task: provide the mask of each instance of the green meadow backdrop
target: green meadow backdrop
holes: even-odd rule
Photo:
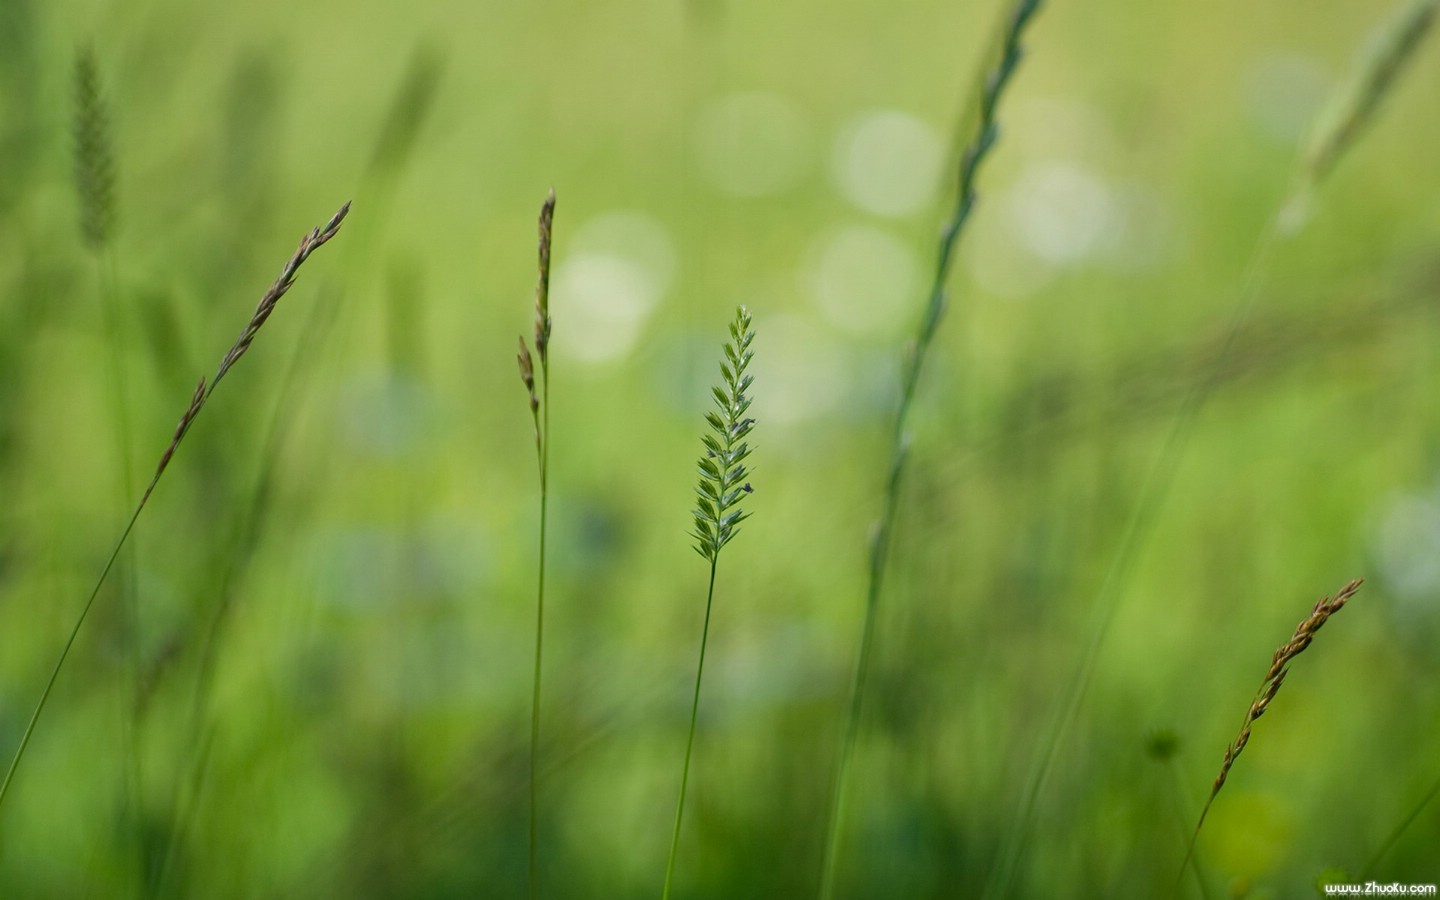
[[[552,249],[545,647],[536,776],[536,897],[641,899],[661,893],[686,740],[709,568],[691,549],[696,465],[727,325],[742,303],[754,318],[749,518],[720,558],[673,894],[685,898],[807,898],[819,891],[907,346],[922,318],[975,96],[1010,3],[713,0],[355,3],[0,0],[0,762],[8,765],[86,600],[201,375],[209,376],[302,236],[353,200],[341,232],[314,255],[180,447],[93,604],[0,804],[0,897],[526,897],[539,507],[534,427],[515,361],[516,335],[533,335],[537,212],[552,185],[558,195]],[[946,282],[948,302],[905,427],[905,462],[833,861],[834,897],[1292,897],[1313,895],[1315,880],[1440,881],[1440,556],[1440,50],[1409,3],[1057,0],[1034,15]],[[1357,577],[1367,582],[1293,667],[1210,810],[1188,869],[1181,869],[1202,806],[1274,652],[1318,601]],[[1376,92],[1346,87],[1391,62],[1395,77]],[[1326,133],[1343,135],[1334,161],[1307,154]]]

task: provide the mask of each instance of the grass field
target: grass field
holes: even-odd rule
[[[1047,2],[1029,22],[946,279],[947,304],[908,407],[892,529],[883,520],[908,351],[927,308],[938,244],[1011,2],[340,3],[0,0],[0,764],[8,765],[82,610],[202,375],[209,380],[302,237],[354,201],[184,436],[83,623],[0,802],[0,897],[657,897],[665,883],[703,630],[707,644],[671,889],[674,897],[1298,897],[1329,881],[1440,882],[1440,405],[1439,43],[1426,31],[1435,3]],[[694,554],[696,467],[730,323],[741,304],[754,316],[746,522],[718,560],[707,626],[708,562]],[[555,188],[543,421],[516,372],[516,335],[535,345],[536,213]],[[1261,721],[1245,713],[1297,624],[1355,577],[1366,583],[1299,657]],[[543,685],[532,756],[540,490],[535,429],[546,446]],[[846,738],[871,579],[870,541],[888,534],[857,728]],[[1236,730],[1254,725],[1183,862]]]

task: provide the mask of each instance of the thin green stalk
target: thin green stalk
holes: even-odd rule
[[[1437,779],[1405,818],[1392,831],[1377,849],[1364,867],[1358,880],[1364,882],[1369,881],[1379,863],[1426,808],[1440,793],[1440,779]]]
[[[678,850],[679,839],[698,713],[698,706],[706,652],[716,570],[716,564],[712,562],[711,566],[704,623],[692,703],[692,707],[680,789],[662,897],[670,897],[674,868]]]
[[[62,668],[86,618],[138,519],[144,503],[136,507],[108,559],[69,635],[43,690],[39,700],[22,735],[20,742],[0,786],[0,806],[2,806],[17,769]]]
[[[287,386],[286,396],[272,406],[256,458],[265,461],[258,468],[258,477],[249,501],[238,508],[234,516],[235,528],[227,539],[225,564],[214,590],[216,601],[200,643],[195,681],[191,696],[185,746],[193,748],[184,776],[173,779],[165,844],[150,882],[149,897],[170,896],[169,885],[176,848],[183,840],[203,790],[209,759],[208,750],[215,738],[216,724],[206,721],[206,711],[217,666],[221,635],[236,604],[236,584],[256,553],[275,491],[273,461],[278,457],[296,409],[298,388],[303,382],[314,357],[305,351],[319,343],[311,338],[324,330],[317,326],[325,301],[334,302],[334,295],[310,307],[298,332],[300,336],[278,382]],[[347,244],[347,255],[355,245]]]
[[[974,185],[978,170],[999,137],[995,115],[997,106],[1022,57],[1021,36],[1041,4],[1041,0],[1017,0],[1004,21],[981,83],[973,132],[969,133],[961,156],[955,206],[941,233],[927,304],[903,370],[900,397],[892,438],[892,450],[881,514],[870,549],[865,615],[850,695],[850,701],[831,798],[826,846],[819,890],[821,900],[833,898],[846,810],[846,789],[861,718],[872,653],[879,604],[907,459],[909,420],[922,369],[946,307],[946,288],[956,245],[976,201]]]
[[[705,416],[711,432],[701,436],[704,452],[698,462],[697,506],[693,511],[695,551],[711,564],[705,614],[682,777],[663,890],[662,900],[670,898],[694,741],[719,552],[739,532],[739,525],[750,515],[739,508],[743,498],[754,491],[746,479],[750,472],[744,464],[751,451],[746,440],[756,421],[746,415],[752,401],[747,393],[753,380],[745,371],[754,355],[750,348],[754,335],[750,313],[742,306],[737,309],[720,367],[725,385],[711,388],[717,408]]]
[[[548,352],[552,328],[548,305],[548,292],[551,248],[556,195],[552,188],[542,206],[538,222],[538,278],[535,296],[534,340],[540,363],[540,395],[536,393],[536,381],[533,359],[523,336],[519,340],[518,364],[522,382],[527,389],[532,417],[540,482],[540,521],[535,644],[529,761],[529,802],[528,875],[529,895],[534,900],[538,893],[537,841],[538,823],[538,758],[540,742],[540,728],[548,500],[549,401]]]
[[[545,558],[548,494],[546,473],[547,465],[546,453],[541,453],[541,496],[539,552],[537,587],[536,627],[532,699],[529,794],[529,853],[528,864],[530,897],[534,900],[538,893],[537,848],[538,793],[537,776],[540,727],[545,581]]]
[[[1183,777],[1175,760],[1172,758],[1167,760],[1165,764],[1172,788],[1172,797],[1181,827],[1182,838],[1188,840],[1188,824],[1184,819],[1184,802]],[[1203,900],[1210,900],[1211,896],[1208,886],[1201,870],[1198,857],[1192,853],[1192,869],[1199,892]]]
[[[101,589],[161,478],[190,428],[224,377],[248,350],[258,332],[293,283],[298,269],[313,251],[334,237],[350,207],[348,202],[322,227],[315,228],[303,239],[295,253],[282,269],[281,274],[262,298],[241,334],[223,358],[209,384],[201,378],[169,444],[161,455],[154,474],[127,522],[70,633],[32,714],[0,787],[0,806],[2,806],[19,765],[68,655]]]

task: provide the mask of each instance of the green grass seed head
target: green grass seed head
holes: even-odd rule
[[[75,178],[79,204],[80,228],[83,240],[88,248],[97,250],[105,246],[113,229],[114,215],[114,177],[113,154],[108,111],[100,90],[97,60],[93,48],[87,46],[77,51],[74,72],[75,107],[73,124],[75,155]]]
[[[746,415],[753,399],[748,394],[754,378],[745,371],[754,355],[750,347],[756,334],[751,330],[752,320],[747,308],[740,306],[730,326],[730,339],[724,346],[724,358],[720,365],[723,383],[711,388],[717,407],[705,416],[711,430],[702,436],[704,451],[698,462],[697,506],[693,511],[696,552],[714,564],[721,548],[738,533],[738,525],[750,515],[739,508],[743,498],[754,491],[747,479],[750,471],[744,464],[752,450],[746,440],[756,421]]]

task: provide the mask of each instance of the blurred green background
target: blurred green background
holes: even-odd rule
[[[0,751],[8,760],[84,599],[200,375],[210,373],[303,233],[353,198],[343,232],[315,256],[176,456],[70,658],[0,815],[0,893],[7,897],[520,897],[526,893],[527,770],[538,480],[514,337],[531,333],[536,211],[556,187],[550,546],[540,822],[542,896],[628,898],[659,893],[678,783],[708,573],[686,537],[700,432],[726,323],[739,302],[756,315],[754,515],[722,556],[675,893],[697,898],[813,896],[864,602],[867,534],[879,513],[903,349],[919,314],[951,188],[956,125],[1003,7],[993,2],[346,3],[0,0]],[[1245,272],[1293,181],[1308,128],[1393,8],[1382,2],[1049,3],[1034,24],[950,285],[952,306],[924,375],[850,798],[838,893],[846,898],[978,896],[1013,851],[1012,897],[1201,895],[1194,877],[1175,883],[1194,820],[1272,653],[1319,597],[1362,575],[1368,584],[1301,658],[1213,807],[1196,852],[1207,896],[1303,897],[1326,866],[1358,876],[1440,777],[1440,196],[1440,46],[1423,46],[1372,126],[1315,196],[1311,221]],[[114,150],[114,231],[99,253],[83,244],[74,181],[75,68],[92,47]],[[1440,804],[1428,805],[1367,874],[1379,881],[1436,882]],[[1188,393],[1211,385],[1164,488],[1145,487]],[[1094,670],[1029,810],[1026,794],[1087,659]],[[1177,739],[1174,758],[1153,752],[1156,733]]]

